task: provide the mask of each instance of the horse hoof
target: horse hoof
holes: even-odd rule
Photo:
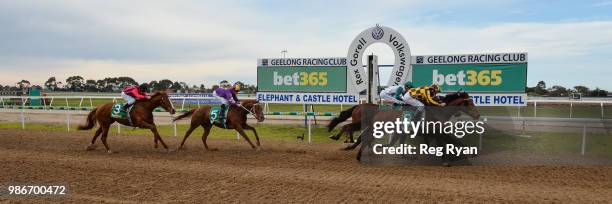
[[[96,148],[96,146],[94,145],[90,145],[86,147],[86,151],[89,151],[97,149]]]
[[[445,167],[450,167],[451,166],[449,162],[445,162],[441,165]]]
[[[107,154],[111,154],[116,153],[111,150],[107,150],[107,152],[106,150]]]
[[[331,135],[330,137],[329,135],[329,138],[337,141],[339,138],[336,138],[335,135]]]
[[[211,148],[209,149],[205,149],[208,151],[218,151],[218,148]]]

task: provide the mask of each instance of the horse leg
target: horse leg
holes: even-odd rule
[[[216,148],[210,149],[209,148],[207,144],[207,138],[209,134],[212,127],[213,126],[209,124],[209,125],[206,126],[202,125],[203,129],[204,127],[204,132],[202,137],[202,141],[206,150],[214,151],[218,150]]]
[[[194,125],[193,122],[190,126],[190,127],[187,131],[178,149],[182,149],[184,146],[184,144],[187,138],[189,137],[193,130],[195,130],[197,127],[197,125]]]
[[[344,132],[344,125],[343,127],[337,134],[329,136],[329,138],[334,140],[338,140]]]
[[[168,146],[165,143],[162,139],[157,130],[156,126],[154,125],[151,126],[153,127],[149,129],[153,132],[155,138],[156,137],[162,145],[166,150],[169,150]]]
[[[253,149],[256,149],[256,146],[254,145],[253,144],[246,134],[241,126],[236,126],[235,130],[250,144]]]
[[[168,147],[163,140],[159,134],[155,125],[156,124],[151,124],[146,122],[142,122],[141,127],[144,128],[151,130],[151,131],[154,135],[155,138],[154,141],[160,140],[159,141],[162,145],[167,151],[169,150]]]
[[[112,153],[112,152],[109,147],[107,143],[107,138],[110,126],[110,123],[109,125],[105,125],[101,126],[103,128],[102,133],[102,135],[101,139],[106,150],[108,154]]]
[[[353,134],[355,133],[352,131],[349,132],[349,137],[347,139],[349,140],[348,143],[354,143],[355,142]]]
[[[245,124],[245,129],[247,129],[252,130],[256,138],[257,146],[260,147],[260,140],[256,131],[255,128],[247,124]]]
[[[95,142],[98,137],[103,131],[102,127],[99,127],[96,131],[94,137],[93,137],[91,142],[89,146],[88,145],[86,149],[87,151],[91,150],[94,150],[96,148],[95,143]]]
[[[343,150],[348,151],[348,150],[352,150],[354,149],[361,144],[361,137],[358,137],[356,142],[351,145],[344,148]]]
[[[158,141],[157,137],[153,137],[154,139],[154,148],[157,149],[158,147]]]

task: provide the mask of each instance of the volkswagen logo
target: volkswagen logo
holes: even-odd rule
[[[384,30],[378,25],[376,25],[372,30],[372,37],[376,40],[381,40],[384,35]]]

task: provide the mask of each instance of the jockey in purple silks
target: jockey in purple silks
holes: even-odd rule
[[[214,96],[222,101],[220,115],[221,119],[224,119],[225,115],[225,110],[227,105],[231,106],[232,105],[236,105],[240,106],[239,100],[238,99],[236,93],[239,89],[239,86],[233,85],[235,86],[231,86],[229,82],[225,80],[224,80],[220,82],[219,88],[215,89],[213,93],[213,97]]]

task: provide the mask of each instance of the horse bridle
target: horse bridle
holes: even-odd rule
[[[246,111],[250,114],[254,116],[256,119],[257,117],[258,116],[254,113],[253,113],[254,111],[253,110],[258,103],[255,103],[250,109],[250,110],[245,108],[244,106],[240,105],[238,106],[240,107]]]

